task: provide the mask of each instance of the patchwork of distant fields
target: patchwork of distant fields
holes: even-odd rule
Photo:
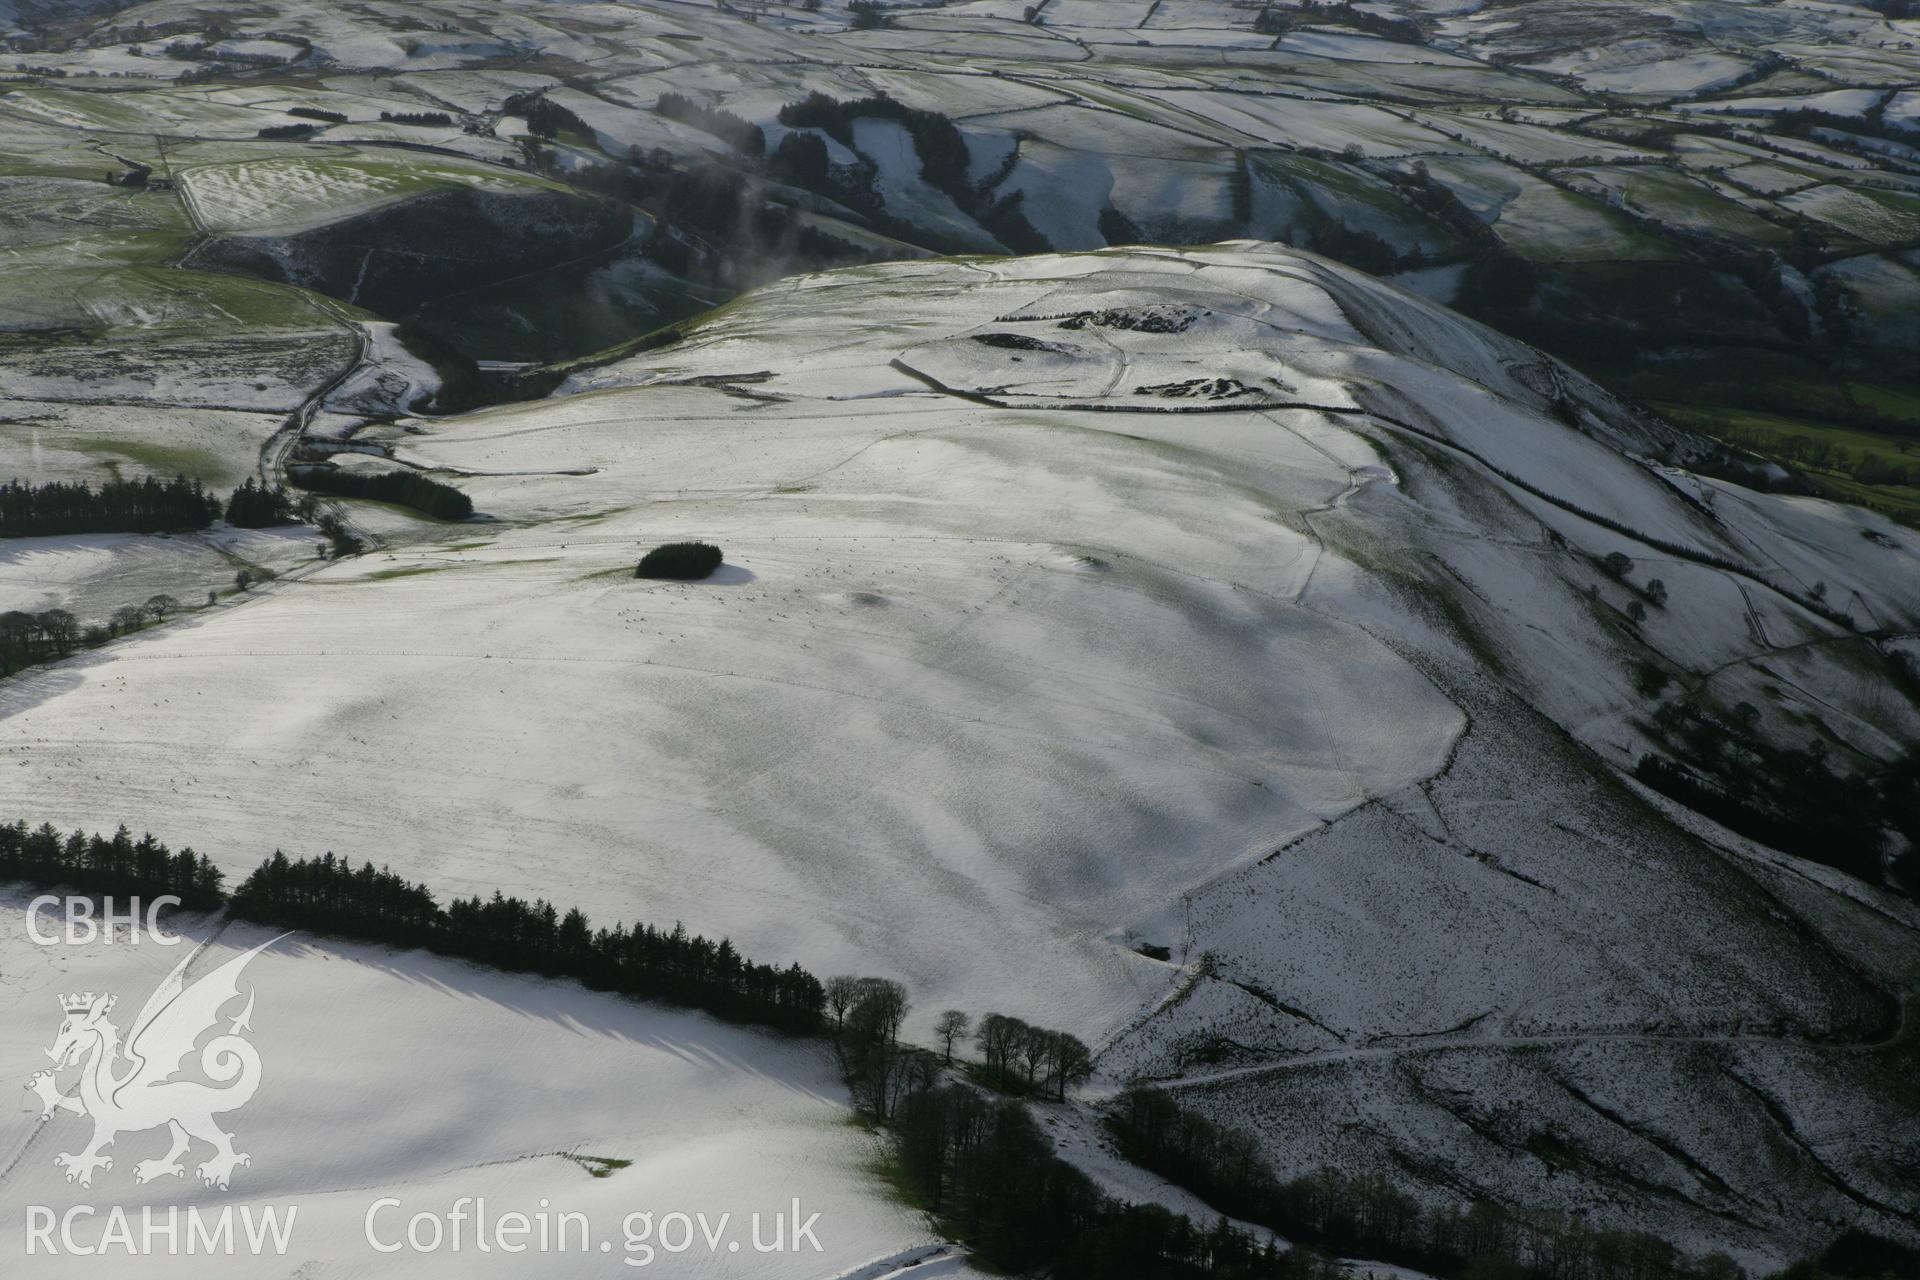
[[[287,525],[0,539],[0,614],[38,664],[0,677],[0,818],[146,829],[240,874],[273,850],[385,862],[444,896],[507,892],[729,937],[754,958],[903,980],[918,1041],[946,1004],[1071,1030],[1096,1047],[1097,1078],[1060,1123],[1102,1177],[1133,1185],[1084,1107],[1139,1078],[1248,1133],[1284,1177],[1328,1165],[1389,1178],[1427,1206],[1477,1198],[1777,1264],[1849,1225],[1917,1241],[1911,1002],[1920,985],[1909,794],[1920,733],[1920,461],[1920,22],[1841,5],[1590,0],[1249,6],[1217,0],[988,0],[926,5],[161,0],[120,8],[0,1],[0,478],[97,483],[155,475],[312,490]],[[445,1188],[475,1170],[524,1198],[585,1175],[567,1152],[635,1160],[599,1203],[683,1185],[781,1187],[812,1157],[848,1228],[831,1267],[859,1280],[914,1273],[928,1234],[895,1204],[813,1049],[412,957],[312,947],[262,965],[289,1001],[276,1055],[304,1057],[263,1115],[267,1133],[333,1133],[259,1183],[320,1198],[322,1272],[353,1245],[341,1188]],[[1,1130],[0,1209],[68,1193],[27,1124]],[[329,1054],[383,1088],[364,1148],[322,1089]],[[643,552],[693,538],[725,549],[711,580],[636,580]],[[438,1075],[438,1046],[491,1036],[511,1051]],[[57,964],[0,987],[0,1007],[47,998]],[[146,968],[89,956],[73,976],[138,985]],[[400,499],[427,483],[469,504],[448,520]],[[0,1068],[35,1058],[37,1031],[6,1023]],[[524,1106],[494,1129],[473,1119],[524,1086]]]
[[[633,338],[788,270],[937,252],[1002,252],[1249,237],[1287,241],[1388,276],[1577,361],[1630,395],[1708,410],[1788,410],[1798,434],[1845,448],[1833,428],[1914,434],[1920,414],[1866,406],[1916,394],[1920,263],[1920,21],[1832,5],[1574,3],[1254,7],[1213,1],[902,4],[856,24],[847,10],[747,0],[713,7],[657,0],[588,8],[479,2],[321,7],[288,0],[230,8],[159,0],[18,39],[18,68],[0,74],[0,209],[17,283],[0,302],[5,332],[86,330],[167,314],[216,330],[244,308],[271,329],[300,321],[300,300],[154,276],[167,263],[253,272],[361,303],[468,358],[564,358]],[[632,210],[631,236],[604,229],[545,257],[495,243],[487,229],[540,187],[614,195]],[[1911,469],[1874,471],[1867,453],[1845,452],[1829,483],[1900,516],[1920,500]],[[395,208],[456,187],[506,195],[433,237]],[[47,222],[48,181],[88,179],[144,165],[171,191],[58,191],[87,210]],[[209,371],[231,359],[269,386],[314,376],[270,360],[255,333],[194,356]],[[95,382],[166,361],[151,345],[88,373]],[[466,242],[485,246],[481,264],[436,274],[422,267]],[[848,108],[829,117],[792,110],[812,93]]]

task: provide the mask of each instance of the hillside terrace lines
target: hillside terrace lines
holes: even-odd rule
[[[1170,757],[1112,741],[1088,739],[951,710],[868,690],[842,687],[755,672],[654,659],[604,655],[444,650],[385,650],[370,648],[346,650],[207,650],[158,654],[125,649],[111,655],[118,662],[218,663],[238,659],[281,659],[298,662],[330,660],[352,663],[372,659],[411,659],[433,662],[497,662],[512,665],[599,665],[641,667],[718,678],[770,684],[897,707],[928,717],[991,728],[998,731],[1139,756],[1180,770],[1210,773],[1255,786],[1265,786],[1264,780],[1239,770]],[[36,669],[21,686],[62,668],[56,664]],[[31,746],[10,746],[0,742],[0,754],[33,750]],[[40,746],[60,744],[60,739],[42,736],[29,740]],[[0,707],[10,700],[0,689]],[[122,745],[131,745],[134,740],[122,739]]]
[[[1185,415],[1268,413],[1293,410],[1364,419],[1402,430],[1465,456],[1500,479],[1585,520],[1686,561],[1741,576],[1805,609],[1809,603],[1751,568],[1737,564],[1715,554],[1655,538],[1557,496],[1493,464],[1471,448],[1377,409],[1310,402],[1266,401],[1250,404],[1216,403],[1192,405],[1044,401],[1050,410],[1061,412]],[[895,357],[892,366],[939,393],[995,409],[1019,408],[994,396],[952,387]]]

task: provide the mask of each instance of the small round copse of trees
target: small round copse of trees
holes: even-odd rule
[[[639,562],[634,576],[641,578],[687,581],[701,580],[710,576],[723,562],[723,553],[719,547],[703,542],[676,542],[662,545],[647,552]]]

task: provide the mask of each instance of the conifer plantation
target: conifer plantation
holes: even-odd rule
[[[0,882],[19,881],[40,887],[67,887],[85,892],[150,899],[171,894],[178,897],[186,910],[214,910],[224,903],[223,875],[208,858],[186,847],[175,853],[148,833],[136,842],[123,824],[111,837],[74,831],[63,836],[48,823],[31,830],[23,820],[0,826]]]
[[[409,507],[435,518],[446,520],[465,520],[473,514],[472,500],[457,488],[408,471],[395,471],[371,474],[308,466],[291,469],[290,475],[297,486],[317,492],[389,502]]]
[[[423,947],[501,969],[577,978],[592,988],[698,1007],[726,1018],[805,1033],[818,1029],[824,998],[820,982],[797,965],[780,968],[743,958],[729,941],[690,934],[677,922],[670,931],[643,924],[595,930],[577,906],[563,912],[546,900],[529,901],[495,892],[491,898],[457,899],[442,910],[427,887],[367,862],[358,867],[329,853],[318,858],[291,860],[278,851],[240,884],[233,896],[233,914],[257,922],[404,946]]]
[[[257,485],[250,477],[230,494],[224,517],[230,525],[241,528],[261,528],[288,525],[300,521],[295,502],[284,486]]]
[[[165,482],[150,476],[134,481],[110,480],[96,488],[88,484],[53,481],[37,485],[14,480],[0,486],[0,536],[9,537],[91,533],[165,533],[203,529],[221,516],[221,503],[198,481],[179,476]]]
[[[783,968],[746,959],[728,941],[690,933],[678,922],[669,931],[645,924],[593,929],[581,909],[495,894],[455,900],[443,910],[427,887],[365,861],[357,867],[329,852],[317,858],[288,859],[280,850],[263,862],[229,895],[222,889],[222,873],[204,856],[186,848],[175,854],[148,834],[136,843],[123,825],[110,838],[76,831],[63,836],[48,824],[32,830],[19,821],[0,828],[0,880],[122,897],[176,895],[187,909],[210,911],[226,907],[234,917],[273,926],[404,947],[420,947],[500,969],[580,979],[587,987],[699,1008],[727,1019],[808,1035],[822,1028],[826,997],[822,983],[795,963]]]

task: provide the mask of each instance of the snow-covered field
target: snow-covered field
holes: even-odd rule
[[[791,279],[713,315],[678,345],[579,374],[556,398],[363,433],[469,491],[485,519],[258,588],[247,601],[12,680],[0,692],[0,762],[20,810],[67,825],[147,827],[241,872],[270,850],[388,860],[447,895],[504,890],[727,935],[748,954],[905,980],[918,1036],[945,1005],[1065,1026],[1103,1047],[1103,1079],[1190,1074],[1206,1107],[1260,1128],[1282,1170],[1392,1162],[1402,1104],[1380,1094],[1383,1141],[1342,1138],[1335,1112],[1404,1051],[1454,1045],[1490,1066],[1447,1085],[1487,1104],[1541,1045],[1659,1059],[1758,1037],[1788,1115],[1844,1045],[1880,1035],[1880,986],[1912,982],[1912,904],[1706,845],[1615,780],[1640,752],[1633,667],[1649,651],[1688,670],[1766,668],[1768,704],[1854,717],[1864,750],[1890,750],[1920,723],[1905,702],[1851,698],[1853,638],[1805,605],[1811,581],[1887,620],[1920,618],[1914,535],[1859,511],[1738,491],[1704,504],[1640,461],[1675,438],[1529,350],[1352,271],[1271,246],[905,264]],[[1556,1191],[1694,1244],[1729,1246],[1714,1195],[1649,1201],[1588,1171]],[[722,544],[729,566],[703,584],[636,582],[630,566],[649,545],[691,536]],[[1634,631],[1593,562],[1617,549],[1673,586],[1670,603]],[[1871,1201],[1898,1193],[1901,1150],[1836,1141],[1823,1152]],[[1747,1161],[1767,1140],[1757,1111],[1735,1126],[1663,1137],[1711,1168]],[[1544,1194],[1531,1172],[1493,1172],[1440,1128],[1424,1139],[1453,1173],[1504,1199]],[[1342,1087],[1287,1094],[1291,1120],[1269,1124],[1270,1069],[1300,1055]],[[1875,1072],[1859,1065],[1826,1104],[1864,1124],[1888,1106]],[[1684,1102],[1679,1073],[1611,1104],[1633,1124]],[[1805,1237],[1755,1200],[1746,1213],[1776,1249]],[[1577,506],[1682,549],[1663,551],[1575,512]],[[1624,1157],[1576,1129],[1604,1166]]]
[[[21,1086],[20,1107],[0,1109],[0,1236],[11,1275],[94,1275],[105,1259],[123,1276],[215,1275],[600,1276],[653,1268],[690,1276],[833,1277],[888,1258],[903,1263],[938,1247],[916,1214],[892,1202],[876,1172],[877,1141],[855,1125],[825,1048],[536,978],[504,975],[424,954],[286,938],[253,927],[187,918],[179,944],[36,945],[29,939],[25,894],[0,898],[0,970],[6,974],[7,1017],[0,1024],[0,1079]],[[135,1165],[165,1153],[166,1132],[122,1133],[88,1188],[66,1182],[54,1156],[84,1147],[91,1125],[61,1110],[45,1121],[23,1085],[45,1067],[67,992],[115,993],[123,1030],[150,991],[200,942],[189,980],[266,943],[244,970],[261,1081],[247,1105],[220,1118],[250,1162],[234,1171],[229,1192],[206,1186],[191,1167],[211,1150],[196,1143],[181,1175],[136,1182]],[[102,1256],[73,1256],[60,1232],[32,1239],[22,1230],[36,1212],[63,1218],[79,1204],[99,1211],[71,1219],[72,1244],[102,1248],[114,1205],[142,1232],[146,1213],[179,1212],[178,1257],[161,1245],[140,1257],[106,1242]],[[285,1249],[188,1254],[187,1212],[199,1211],[211,1227],[224,1211],[280,1214]],[[710,1246],[697,1219],[689,1249],[672,1214],[702,1215],[718,1241]],[[409,1221],[422,1212],[440,1218],[438,1249],[423,1225],[409,1241]],[[490,1234],[516,1212],[535,1225],[521,1237]]]
[[[347,218],[409,196],[443,188],[463,186],[492,191],[524,191],[532,180],[489,165],[449,163],[441,159],[396,163],[387,157],[365,156],[307,160],[284,157],[190,168],[182,174],[184,189],[201,225],[210,230],[258,234],[296,231]]]
[[[124,405],[0,399],[0,415],[7,423],[0,435],[0,476],[25,479],[99,482],[117,474],[122,476],[191,474],[224,491],[255,472],[260,447],[282,423],[282,416],[271,412],[245,412],[144,404],[137,409]]]
[[[165,535],[103,534],[0,539],[0,610],[35,612],[61,607],[84,619],[105,619],[122,606],[141,606],[153,595],[170,594],[192,606],[205,595],[230,590],[239,571],[279,573],[314,559],[318,535],[309,528],[292,527],[267,530],[224,529],[205,533]]]

